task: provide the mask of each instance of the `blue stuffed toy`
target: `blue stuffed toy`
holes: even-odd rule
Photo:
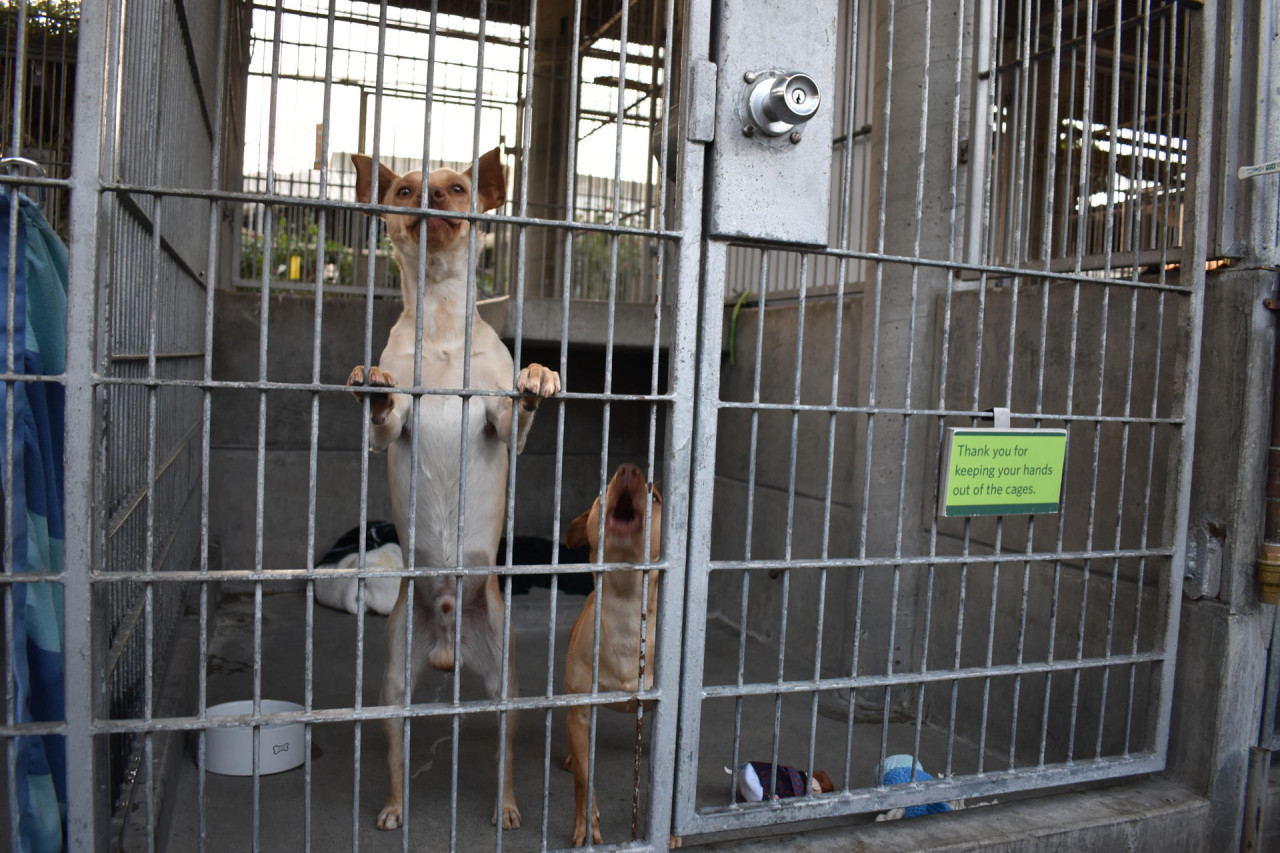
[[[886,758],[876,769],[876,782],[881,785],[888,786],[908,784],[914,781],[922,781],[933,779],[910,754],[896,754]],[[952,807],[944,801],[906,807],[902,816],[907,818],[952,811]]]

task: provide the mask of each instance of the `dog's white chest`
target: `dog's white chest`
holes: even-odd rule
[[[486,359],[493,359],[493,350],[472,351],[470,375],[464,376],[464,348],[459,345],[424,344],[419,363],[419,387],[429,390],[410,406],[404,429],[388,449],[388,472],[398,527],[411,523],[415,529],[416,564],[444,566],[492,561],[503,517],[508,450],[488,422],[488,395],[461,395],[463,387],[486,391],[494,382]],[[383,363],[392,362],[391,374],[406,377],[405,385],[413,385],[413,352],[384,350]],[[465,512],[460,517],[459,494],[465,480]],[[462,555],[458,553],[458,530],[465,525]]]
[[[478,452],[496,443],[487,426],[485,407],[481,397],[467,398],[465,417],[462,398],[456,395],[423,395],[420,402],[416,426],[411,425],[404,438],[407,442],[416,440],[419,450],[418,468],[423,475],[430,477],[440,476],[458,467],[464,436],[468,459],[475,459]],[[451,459],[439,458],[443,455]]]
[[[487,425],[485,396],[463,396],[455,392],[467,387],[484,391],[486,384],[476,363],[484,354],[473,353],[471,376],[465,376],[462,347],[436,347],[423,351],[421,362],[421,387],[435,391],[419,397],[416,426],[412,417],[403,439],[413,440],[415,436],[420,450],[418,466],[426,477],[437,477],[458,467],[462,443],[465,436],[468,459],[474,459],[478,451],[484,450],[497,443]],[[466,404],[464,420],[464,399]]]

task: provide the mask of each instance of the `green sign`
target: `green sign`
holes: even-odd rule
[[[939,512],[946,517],[962,516],[1049,513],[1059,512],[1067,432],[1061,429],[985,429],[949,428],[942,467],[943,480]]]

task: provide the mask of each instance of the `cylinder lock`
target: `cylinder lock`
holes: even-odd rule
[[[765,71],[747,74],[745,79],[748,84],[747,101],[747,113],[750,124],[744,131],[750,136],[757,132],[772,137],[781,136],[790,132],[813,117],[820,107],[821,97],[815,82],[809,75],[798,72]],[[792,141],[798,141],[797,135]]]

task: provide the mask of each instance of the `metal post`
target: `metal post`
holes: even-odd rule
[[[1177,656],[1175,652],[1181,613],[1181,592],[1188,551],[1187,529],[1191,498],[1204,307],[1205,264],[1209,227],[1209,191],[1214,164],[1210,153],[1213,136],[1217,32],[1217,3],[1211,0],[1205,6],[1186,9],[1191,37],[1191,67],[1188,82],[1188,156],[1187,183],[1183,204],[1185,222],[1180,284],[1190,289],[1187,353],[1184,364],[1183,419],[1175,476],[1178,486],[1174,519],[1173,555],[1168,575],[1160,581],[1167,609],[1166,646],[1168,653],[1162,663],[1159,685],[1159,701],[1154,709],[1154,749],[1162,765],[1167,757]]]
[[[90,3],[81,8],[75,100],[74,156],[71,171],[71,226],[68,269],[65,477],[65,555],[66,577],[64,596],[65,701],[67,732],[67,755],[77,757],[67,765],[68,820],[66,846],[69,850],[92,851],[104,836],[108,813],[102,769],[97,763],[94,730],[97,697],[101,695],[101,651],[95,644],[93,597],[90,578],[95,562],[93,543],[93,490],[97,440],[95,362],[98,226],[104,204],[99,189],[99,159],[105,121],[107,36],[111,3]]]

